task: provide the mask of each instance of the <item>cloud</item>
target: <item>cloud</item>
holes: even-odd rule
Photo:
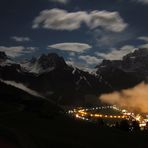
[[[123,57],[128,54],[135,51],[135,50],[144,48],[147,49],[148,49],[148,37],[145,36],[142,36],[137,38],[138,40],[142,40],[146,42],[145,44],[141,44],[136,46],[132,45],[125,45],[118,49],[118,50],[114,48],[113,48],[108,52],[106,53],[96,52],[96,55],[104,59],[115,60],[122,60]]]
[[[139,40],[141,40],[147,42],[148,42],[148,37],[146,36],[142,36],[137,38]]]
[[[148,0],[131,0],[137,2],[144,4],[148,4]]]
[[[102,62],[102,59],[100,59],[94,56],[87,55],[83,56],[84,55],[80,56],[79,55],[79,59],[84,60],[87,64],[91,65],[96,64],[98,64]]]
[[[69,51],[81,53],[93,47],[89,45],[84,43],[59,43],[57,44],[47,46],[50,48],[53,48],[65,51]]]
[[[94,29],[100,27],[106,30],[112,31],[115,32],[120,32],[124,30],[127,26],[127,25],[121,17],[118,12],[100,11],[97,10],[89,12],[84,11],[70,12],[67,11],[62,9],[54,8],[56,9],[45,10],[39,13],[41,14],[35,18],[33,22],[33,28],[38,28],[40,27],[48,29],[59,30],[66,30],[70,31],[75,30],[80,28],[82,24],[84,24],[90,29]]]
[[[0,79],[0,81],[8,85],[10,85],[20,89],[34,96],[44,98],[44,97],[40,95],[40,94],[35,91],[30,89],[23,84],[22,83],[18,83],[14,81],[9,81]]]
[[[11,38],[11,39],[17,42],[26,42],[30,41],[30,38],[28,37],[22,37],[14,36],[12,37]]]
[[[116,49],[111,50],[109,53],[102,53],[96,52],[96,53],[98,56],[104,58],[102,59],[116,60],[121,60],[123,57],[124,56],[131,52],[135,51],[137,48],[133,47],[135,46],[130,45],[126,45],[122,47],[118,50]]]
[[[148,42],[147,44],[143,44],[138,47],[140,48],[144,48],[148,49]]]
[[[56,2],[64,4],[68,3],[69,0],[50,0],[48,1],[55,2]]]
[[[123,20],[119,14],[118,12],[101,11],[100,11],[97,10],[93,11],[89,14],[88,14],[90,18],[90,20],[88,24],[89,27],[91,28],[95,28],[100,27],[98,26],[105,28],[103,29],[109,30],[115,32],[120,32],[124,30],[127,26],[127,25]]]
[[[127,30],[126,30],[122,32],[110,32],[98,29],[93,30],[95,31],[90,31],[88,32],[92,37],[94,43],[96,47],[98,47],[102,49],[104,48],[108,49],[117,47],[118,46],[119,46],[125,42],[126,42],[134,38],[135,36],[135,35]]]
[[[67,64],[71,66],[76,67],[84,71],[91,73],[95,71],[96,69],[89,67],[88,64],[82,64],[80,61],[73,59],[70,58],[70,59],[66,61]]]
[[[136,38],[145,42],[145,44],[142,44],[137,47],[140,48],[144,48],[148,49],[148,37],[146,36],[143,36]]]
[[[30,53],[36,50],[36,48],[35,47],[31,47],[17,46],[12,47],[0,46],[0,51],[1,51],[5,52],[8,56],[13,57],[17,57],[27,53]]]
[[[123,107],[124,107],[132,111],[140,111],[144,113],[148,113],[148,84],[142,83],[138,85],[133,88],[123,90],[119,92],[115,92],[107,94],[104,94],[100,96],[101,101],[106,103],[113,104]]]

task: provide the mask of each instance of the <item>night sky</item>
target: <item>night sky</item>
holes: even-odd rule
[[[33,56],[38,56],[43,53],[55,52],[64,57],[67,63],[83,68],[91,68],[102,61],[102,59],[108,59],[115,60],[122,59],[122,57],[128,53],[133,51],[138,48],[148,48],[148,0],[0,0],[0,51],[4,51],[12,58],[19,59],[30,58]]]

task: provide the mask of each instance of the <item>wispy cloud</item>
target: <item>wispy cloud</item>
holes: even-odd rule
[[[35,47],[31,47],[17,46],[8,47],[6,46],[0,46],[0,51],[1,51],[5,52],[8,56],[13,57],[17,57],[22,55],[28,53],[34,52],[37,48]]]
[[[1,78],[0,81],[8,85],[10,85],[20,89],[34,96],[44,98],[44,97],[40,95],[40,94],[35,91],[30,89],[23,84],[22,83],[18,83],[14,81],[2,80]]]
[[[148,36],[141,36],[136,39],[138,39],[143,41],[148,42]]]
[[[147,44],[143,44],[138,47],[140,48],[144,48],[148,49],[148,42]]]
[[[136,39],[141,40],[145,42],[144,44],[134,45],[125,45],[117,49],[115,48],[113,48],[109,51],[105,53],[97,52],[96,51],[96,55],[104,59],[115,60],[120,60],[126,55],[138,49],[139,49],[143,48],[148,49],[148,37],[146,36],[141,36]]]
[[[33,22],[33,28],[38,28],[40,27],[48,29],[59,30],[66,30],[70,31],[75,30],[80,28],[82,23],[83,23],[90,29],[94,29],[100,27],[106,30],[112,31],[115,32],[120,32],[124,30],[127,26],[127,25],[121,17],[118,12],[117,12],[101,11],[96,10],[89,12],[85,11],[69,12],[65,10],[56,8],[56,9],[45,10],[40,13],[40,15],[35,18]]]
[[[22,37],[15,36],[11,37],[11,39],[17,42],[27,42],[31,40],[29,37]]]
[[[121,43],[123,46],[123,43],[128,41],[134,38],[135,36],[135,35],[132,31],[132,33],[127,30],[126,30],[122,32],[111,32],[98,29],[93,30],[95,31],[89,31],[88,34],[90,34],[92,37],[94,43],[96,47],[103,48],[105,48],[109,50],[110,48],[114,48],[118,46],[120,46]]]
[[[138,39],[144,41],[145,43],[141,45],[139,45],[139,48],[144,48],[148,49],[148,36],[140,36],[142,37],[138,37]]]
[[[101,63],[102,61],[103,60],[98,58],[98,57],[87,55],[83,55],[79,56],[79,59],[84,61],[88,64],[91,65],[96,64],[94,65]]]
[[[90,72],[91,73],[95,71],[96,69],[93,67],[94,68],[90,67],[89,66],[89,65],[85,63],[83,63],[75,59],[71,59],[71,58],[65,62],[67,63],[67,64],[71,66],[76,67],[84,71]]]
[[[109,52],[108,53],[104,53],[96,52],[96,56],[97,55],[102,58],[104,59],[115,60],[121,60],[123,57],[124,56],[131,52],[132,52],[138,48],[133,47],[135,46],[130,45],[126,45],[122,47],[118,50],[117,49],[113,49]]]
[[[137,2],[144,4],[148,4],[148,0],[131,0]]]
[[[65,4],[69,2],[69,0],[50,0],[48,1],[55,2]]]
[[[92,46],[84,43],[60,43],[56,44],[50,45],[47,47],[52,48],[53,48],[65,51],[69,51],[81,53],[91,48],[92,48]]]

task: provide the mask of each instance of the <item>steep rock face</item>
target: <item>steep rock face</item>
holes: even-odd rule
[[[124,56],[122,64],[123,69],[127,70],[128,71],[133,71],[138,73],[139,74],[143,77],[148,75],[148,49],[138,49],[140,50],[136,50],[136,51],[125,56]]]
[[[67,67],[67,66],[63,58],[58,56],[58,55],[54,53],[51,53],[47,55],[42,55],[38,60],[38,64],[44,69],[46,69],[50,67],[59,68],[63,68]]]
[[[109,82],[114,89],[120,89],[124,88],[131,87],[141,82],[146,80],[148,75],[148,49],[138,49],[131,53],[130,53],[123,57],[123,60],[117,60],[113,61],[107,60],[103,60],[103,62],[99,65],[96,66],[97,69],[98,67],[97,73],[102,75],[105,80]]]
[[[67,66],[63,58],[58,56],[58,55],[54,53],[50,53],[47,55],[44,54],[42,55],[37,59],[38,58],[33,58],[29,61],[21,65],[26,69],[26,70],[32,73],[40,74],[45,72],[49,72],[55,69],[66,68]]]
[[[5,53],[6,52],[0,52],[0,78],[3,79],[7,79],[7,78],[11,80],[11,79],[13,80],[19,78],[19,74],[22,70],[21,66],[15,62],[13,61],[9,58],[7,56]]]
[[[147,81],[148,71],[148,49],[139,49],[123,57],[123,60],[113,61],[105,60],[100,64],[96,66],[97,70],[97,75],[93,75],[87,72],[85,72],[77,68],[70,66],[66,64],[63,58],[54,53],[51,53],[47,55],[42,55],[38,58],[34,58],[29,61],[28,60],[24,63],[19,64],[11,61],[2,51],[0,54],[0,60],[2,61],[0,64],[0,79],[13,81],[24,84],[26,86],[36,91],[47,98],[51,99],[60,104],[69,105],[74,105],[74,104],[78,105],[85,104],[85,97],[91,95],[97,96],[103,93],[109,92],[115,90],[119,90],[125,88],[132,87],[142,81]]]
[[[66,64],[63,58],[58,56],[57,54],[50,54],[46,55],[42,55],[35,63],[38,63],[38,66],[40,66],[40,72],[35,78],[34,82],[30,83],[30,87],[40,92],[46,96],[46,97],[50,97],[50,92],[53,92],[53,96],[52,94],[53,99],[63,104],[82,104],[84,103],[85,95],[89,94],[93,94],[97,95],[101,93],[101,92],[105,92],[109,90],[110,89],[104,81],[97,77],[81,70],[72,67]]]

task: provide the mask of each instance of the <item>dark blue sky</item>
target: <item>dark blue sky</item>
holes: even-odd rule
[[[140,0],[65,0],[63,3],[59,0],[0,0],[0,51],[6,51],[11,57],[18,58],[22,58],[26,57],[37,56],[42,53],[52,52],[56,52],[62,55],[70,63],[77,65],[77,66],[92,67],[102,60],[102,58],[117,59],[120,59],[124,54],[129,52],[136,48],[141,47],[148,47],[148,0],[143,0],[143,2],[137,2]],[[66,25],[73,23],[72,25],[77,25],[75,24],[76,20],[80,26],[69,30],[69,26],[62,28],[65,24],[64,20],[68,22]],[[34,29],[33,26],[33,21],[39,16],[44,19],[38,23],[38,27]],[[58,17],[56,17],[57,12],[51,12],[56,8],[59,12],[59,19],[65,18],[60,25],[59,22]],[[93,27],[92,23],[88,22],[88,17],[91,17],[92,21],[97,21],[97,26]],[[48,11],[46,17],[39,12],[44,10]],[[96,12],[97,18],[91,15],[94,11],[98,11]],[[72,12],[74,13],[74,17],[72,15],[71,19],[67,19]],[[110,20],[108,17],[112,17],[111,12],[117,13],[113,16]],[[83,14],[90,14],[86,17],[87,21],[82,17],[86,16]],[[66,13],[60,14],[60,11],[66,11]],[[115,25],[113,30],[110,26]],[[80,14],[79,16],[75,16],[79,12]],[[45,27],[44,24],[49,25],[48,27]],[[80,51],[76,48],[80,47]],[[25,40],[26,37],[29,40]],[[56,28],[58,24],[58,29]],[[120,28],[118,31],[118,26]],[[17,47],[17,50],[14,49]],[[81,14],[82,16],[79,18]],[[20,39],[19,41],[16,39]],[[65,50],[62,48],[66,48]],[[15,53],[13,56],[13,52]]]

